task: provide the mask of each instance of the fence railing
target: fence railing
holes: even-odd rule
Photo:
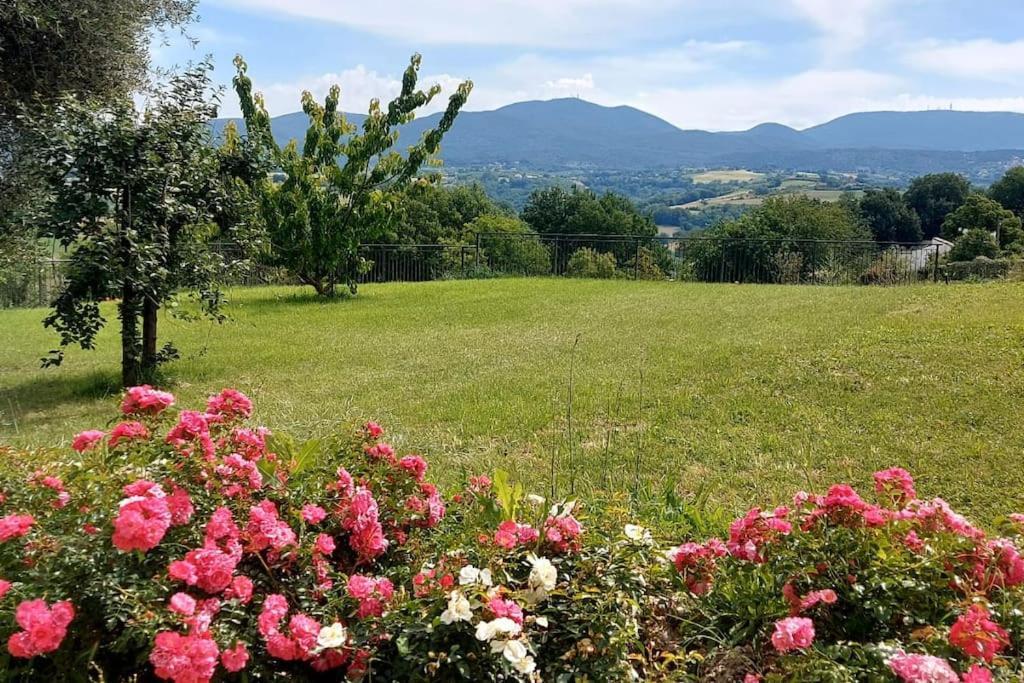
[[[368,244],[359,248],[368,268],[359,278],[360,283],[374,283],[499,276],[541,276],[786,284],[867,284],[896,285],[941,279],[940,258],[945,254],[943,245],[928,243],[882,243],[870,241],[708,237],[656,237],[515,233],[479,233],[474,243],[457,245],[417,244],[412,245]],[[48,306],[63,285],[66,259],[54,258],[26,264],[23,268],[0,279],[0,307]],[[283,269],[254,264],[250,268],[231,273],[224,284],[235,285],[293,284],[297,281]]]

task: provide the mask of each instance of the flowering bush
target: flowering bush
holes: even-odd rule
[[[755,508],[731,525],[727,539],[684,544],[670,554],[684,598],[670,607],[678,645],[701,655],[684,666],[675,660],[672,665],[702,677],[725,680],[894,680],[907,682],[1017,680],[1024,672],[1020,658],[1024,644],[1024,561],[1020,549],[1023,517],[1014,514],[1008,522],[1009,536],[993,538],[960,515],[941,499],[920,500],[910,473],[897,468],[875,473],[874,500],[864,498],[848,485],[833,485],[823,496],[798,492],[791,505],[765,512]]]
[[[966,681],[1017,680],[1024,672],[1024,560],[1020,548],[1024,516],[1011,515],[1005,536],[991,537],[939,500],[920,500],[910,474],[897,468],[877,473],[871,499],[842,484],[819,496],[798,492],[791,505],[749,511],[730,525],[726,537],[664,544],[614,502],[590,517],[577,505],[528,495],[506,475],[476,476],[446,501],[430,479],[425,458],[397,453],[371,421],[351,436],[301,444],[247,423],[254,406],[246,396],[230,389],[210,398],[204,411],[176,410],[172,394],[137,386],[123,397],[122,420],[106,430],[82,432],[72,440],[73,455],[40,470],[34,458],[10,453],[0,474],[0,629],[4,667],[11,679],[158,679],[190,683],[214,680],[625,680],[629,679]]]

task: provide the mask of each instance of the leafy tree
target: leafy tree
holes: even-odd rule
[[[262,150],[268,167],[279,168],[286,176],[280,185],[265,177],[252,184],[261,200],[262,211],[272,248],[266,256],[270,263],[287,268],[302,282],[313,287],[320,296],[333,297],[340,283],[355,295],[358,277],[365,266],[358,252],[361,243],[381,238],[393,222],[401,192],[414,182],[428,183],[438,180],[437,174],[419,177],[421,167],[434,158],[444,137],[467,99],[473,83],[464,81],[451,96],[437,127],[426,132],[420,141],[409,147],[405,156],[394,150],[400,126],[413,120],[416,111],[430,102],[441,90],[436,84],[427,91],[416,90],[421,57],[415,54],[404,74],[401,92],[383,111],[378,100],[372,100],[361,130],[350,124],[338,110],[340,89],[333,86],[321,107],[308,92],[303,93],[302,106],[310,121],[301,152],[294,140],[282,149],[271,135],[270,118],[259,95],[254,95],[245,62],[238,56],[234,84],[239,97],[249,140]]]
[[[121,323],[122,381],[129,386],[150,378],[159,362],[176,355],[170,344],[157,351],[158,310],[182,289],[192,290],[204,311],[215,317],[222,299],[215,283],[233,264],[229,258],[210,248],[213,241],[235,238],[245,244],[244,196],[230,176],[247,167],[245,150],[236,134],[230,134],[223,148],[212,147],[208,122],[215,114],[206,64],[176,77],[156,91],[146,111],[139,112],[128,97],[107,105],[67,97],[58,104],[53,119],[58,127],[42,151],[50,161],[48,181],[54,197],[41,217],[44,228],[72,250],[64,287],[43,324],[59,332],[62,349],[51,352],[44,365],[58,365],[63,359],[63,347],[73,344],[93,349],[96,335],[105,323],[98,303],[119,296],[118,313]]]
[[[867,190],[859,204],[860,215],[876,240],[883,242],[916,242],[922,239],[921,221],[916,212],[909,206],[900,192],[894,189],[888,188],[879,190]]]
[[[939,235],[946,216],[961,206],[971,194],[970,184],[966,179],[956,173],[941,173],[921,176],[913,180],[904,196],[906,201],[920,217],[923,236],[928,239]]]
[[[834,253],[827,241],[866,240],[871,236],[851,203],[830,203],[797,195],[768,197],[761,205],[737,219],[706,230],[702,236],[721,239],[711,239],[690,245],[685,255],[698,279],[713,281],[778,281],[784,272],[793,281],[799,281],[815,272]]]
[[[574,188],[571,192],[556,186],[533,192],[521,214],[522,218],[535,231],[542,234],[574,234],[654,236],[657,231],[652,218],[639,212],[635,205],[626,197],[610,192],[600,196],[591,191]]]
[[[517,217],[505,215],[486,214],[478,217],[466,226],[468,232],[481,235],[481,244],[491,269],[500,273],[524,275],[540,275],[551,274],[551,257],[549,249],[536,236],[531,234],[530,227]]]
[[[1024,218],[1024,166],[1018,166],[1010,169],[997,181],[989,188],[989,196],[1004,207],[1012,211],[1019,217]]]
[[[33,202],[39,201],[38,142],[33,139],[49,106],[67,96],[106,102],[126,96],[143,85],[147,77],[150,45],[154,34],[191,21],[198,0],[10,0],[0,3],[0,151],[0,239],[11,245],[16,237],[29,242],[35,237],[26,213]]]
[[[1003,249],[1022,238],[1021,219],[995,201],[981,194],[970,195],[963,205],[947,217],[942,227],[943,238],[954,241],[971,230],[983,230],[995,235],[998,246]]]
[[[415,184],[401,196],[397,206],[398,217],[383,239],[387,243],[413,244],[460,243],[472,241],[472,229],[468,226],[480,216],[501,215],[512,215],[510,210],[500,206],[491,200],[479,184],[475,183],[467,186],[446,187],[434,184]]]
[[[971,228],[958,237],[949,254],[950,261],[970,261],[980,257],[995,259],[998,255],[999,247],[991,232],[983,229]]]

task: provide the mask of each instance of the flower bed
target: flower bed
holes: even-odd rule
[[[172,394],[138,386],[124,395],[121,422],[75,436],[72,453],[39,471],[29,454],[10,453],[0,476],[0,633],[6,641],[3,665],[11,677],[121,680],[139,675],[174,681],[348,679],[405,680],[625,680],[630,679],[987,681],[1021,676],[1024,580],[1020,514],[1006,519],[1006,537],[991,537],[938,500],[920,500],[910,475],[899,468],[877,473],[870,500],[840,484],[821,495],[798,493],[792,504],[765,511],[755,508],[732,524],[726,537],[664,544],[617,505],[581,512],[579,504],[529,496],[502,473],[474,477],[446,500],[430,481],[425,458],[397,453],[372,422],[350,436],[302,444],[247,424],[254,408],[247,397],[230,389],[210,398],[204,411],[175,410]]]

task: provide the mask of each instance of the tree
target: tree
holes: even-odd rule
[[[501,206],[492,201],[480,185],[475,183],[467,186],[446,187],[434,184],[415,184],[401,196],[396,209],[398,216],[383,238],[384,243],[413,244],[465,243],[473,240],[470,224],[481,216],[500,215],[514,215],[511,210]]]
[[[551,261],[549,249],[535,235],[531,234],[530,227],[517,217],[505,215],[487,214],[478,217],[467,225],[467,230],[480,236],[480,243],[485,253],[489,266],[493,271],[506,274],[529,275],[544,275],[551,274]]]
[[[444,136],[468,98],[473,83],[464,81],[451,96],[437,127],[427,131],[419,142],[409,147],[405,156],[393,150],[400,126],[413,120],[417,110],[427,105],[441,90],[436,84],[426,92],[416,89],[420,64],[419,54],[413,56],[404,74],[401,92],[383,111],[378,100],[372,100],[361,130],[350,124],[338,110],[340,89],[333,86],[321,107],[308,91],[303,93],[302,106],[310,121],[301,152],[294,141],[282,148],[274,140],[270,127],[270,118],[259,95],[254,95],[245,62],[237,56],[234,84],[239,97],[249,140],[262,151],[268,167],[280,169],[286,177],[280,185],[265,177],[253,182],[272,247],[266,257],[271,264],[287,268],[302,282],[313,287],[320,296],[333,297],[340,283],[355,295],[358,277],[365,266],[358,251],[361,243],[380,238],[393,222],[401,193],[411,184],[435,182],[439,175],[418,176],[422,166],[433,159]]]
[[[894,189],[889,188],[878,190],[867,190],[859,203],[859,213],[877,242],[913,242],[920,241],[922,237],[921,222],[916,212],[909,206],[900,192]]]
[[[850,250],[828,242],[870,239],[870,233],[857,215],[855,204],[848,202],[829,203],[799,195],[769,197],[761,205],[739,218],[704,231],[703,236],[716,239],[702,240],[688,247],[686,255],[697,278],[710,281],[800,281],[816,271],[831,266],[826,262],[833,257],[845,257]],[[852,250],[858,255],[862,250]]]
[[[913,180],[904,196],[908,204],[913,208],[920,218],[924,238],[929,239],[940,234],[943,222],[948,214],[960,207],[971,193],[970,184],[966,179],[956,173],[941,173],[921,176]]]
[[[963,205],[947,217],[942,227],[942,237],[954,242],[971,230],[983,230],[995,236],[998,248],[1005,248],[1022,238],[1021,219],[995,201],[981,194],[970,195]]]
[[[238,219],[244,212],[244,196],[231,176],[247,167],[245,147],[232,131],[221,149],[212,146],[208,120],[217,114],[212,104],[206,64],[177,76],[155,92],[148,108],[140,113],[128,97],[108,105],[65,97],[54,110],[55,129],[41,152],[49,161],[49,182],[53,197],[41,217],[45,228],[71,250],[66,282],[44,324],[60,333],[61,347],[44,360],[44,365],[57,365],[63,360],[63,347],[74,344],[90,350],[104,321],[98,303],[118,296],[118,316],[121,322],[122,382],[129,386],[151,378],[159,362],[177,355],[171,344],[157,350],[158,310],[184,288],[193,291],[203,311],[215,317],[222,299],[215,283],[234,264],[229,257],[210,248],[213,241],[235,239],[238,244],[249,242],[245,233],[250,225]]]
[[[1012,211],[1024,220],[1024,166],[1018,166],[1010,169],[997,181],[989,188],[989,196],[1004,207]]]
[[[971,228],[959,236],[949,254],[949,260],[954,262],[961,261],[971,261],[979,257],[993,259],[998,256],[999,247],[991,233],[987,230]]]
[[[14,0],[0,3],[0,151],[0,239],[20,236],[30,241],[34,236],[26,227],[25,208],[39,199],[35,151],[39,142],[33,140],[50,105],[67,96],[108,103],[141,88],[147,79],[150,46],[155,33],[190,22],[198,0]]]
[[[569,234],[655,236],[657,232],[652,218],[641,213],[627,197],[610,192],[600,196],[591,191],[577,188],[567,191],[560,187],[553,187],[533,191],[521,214],[522,219],[535,231],[541,234]]]

